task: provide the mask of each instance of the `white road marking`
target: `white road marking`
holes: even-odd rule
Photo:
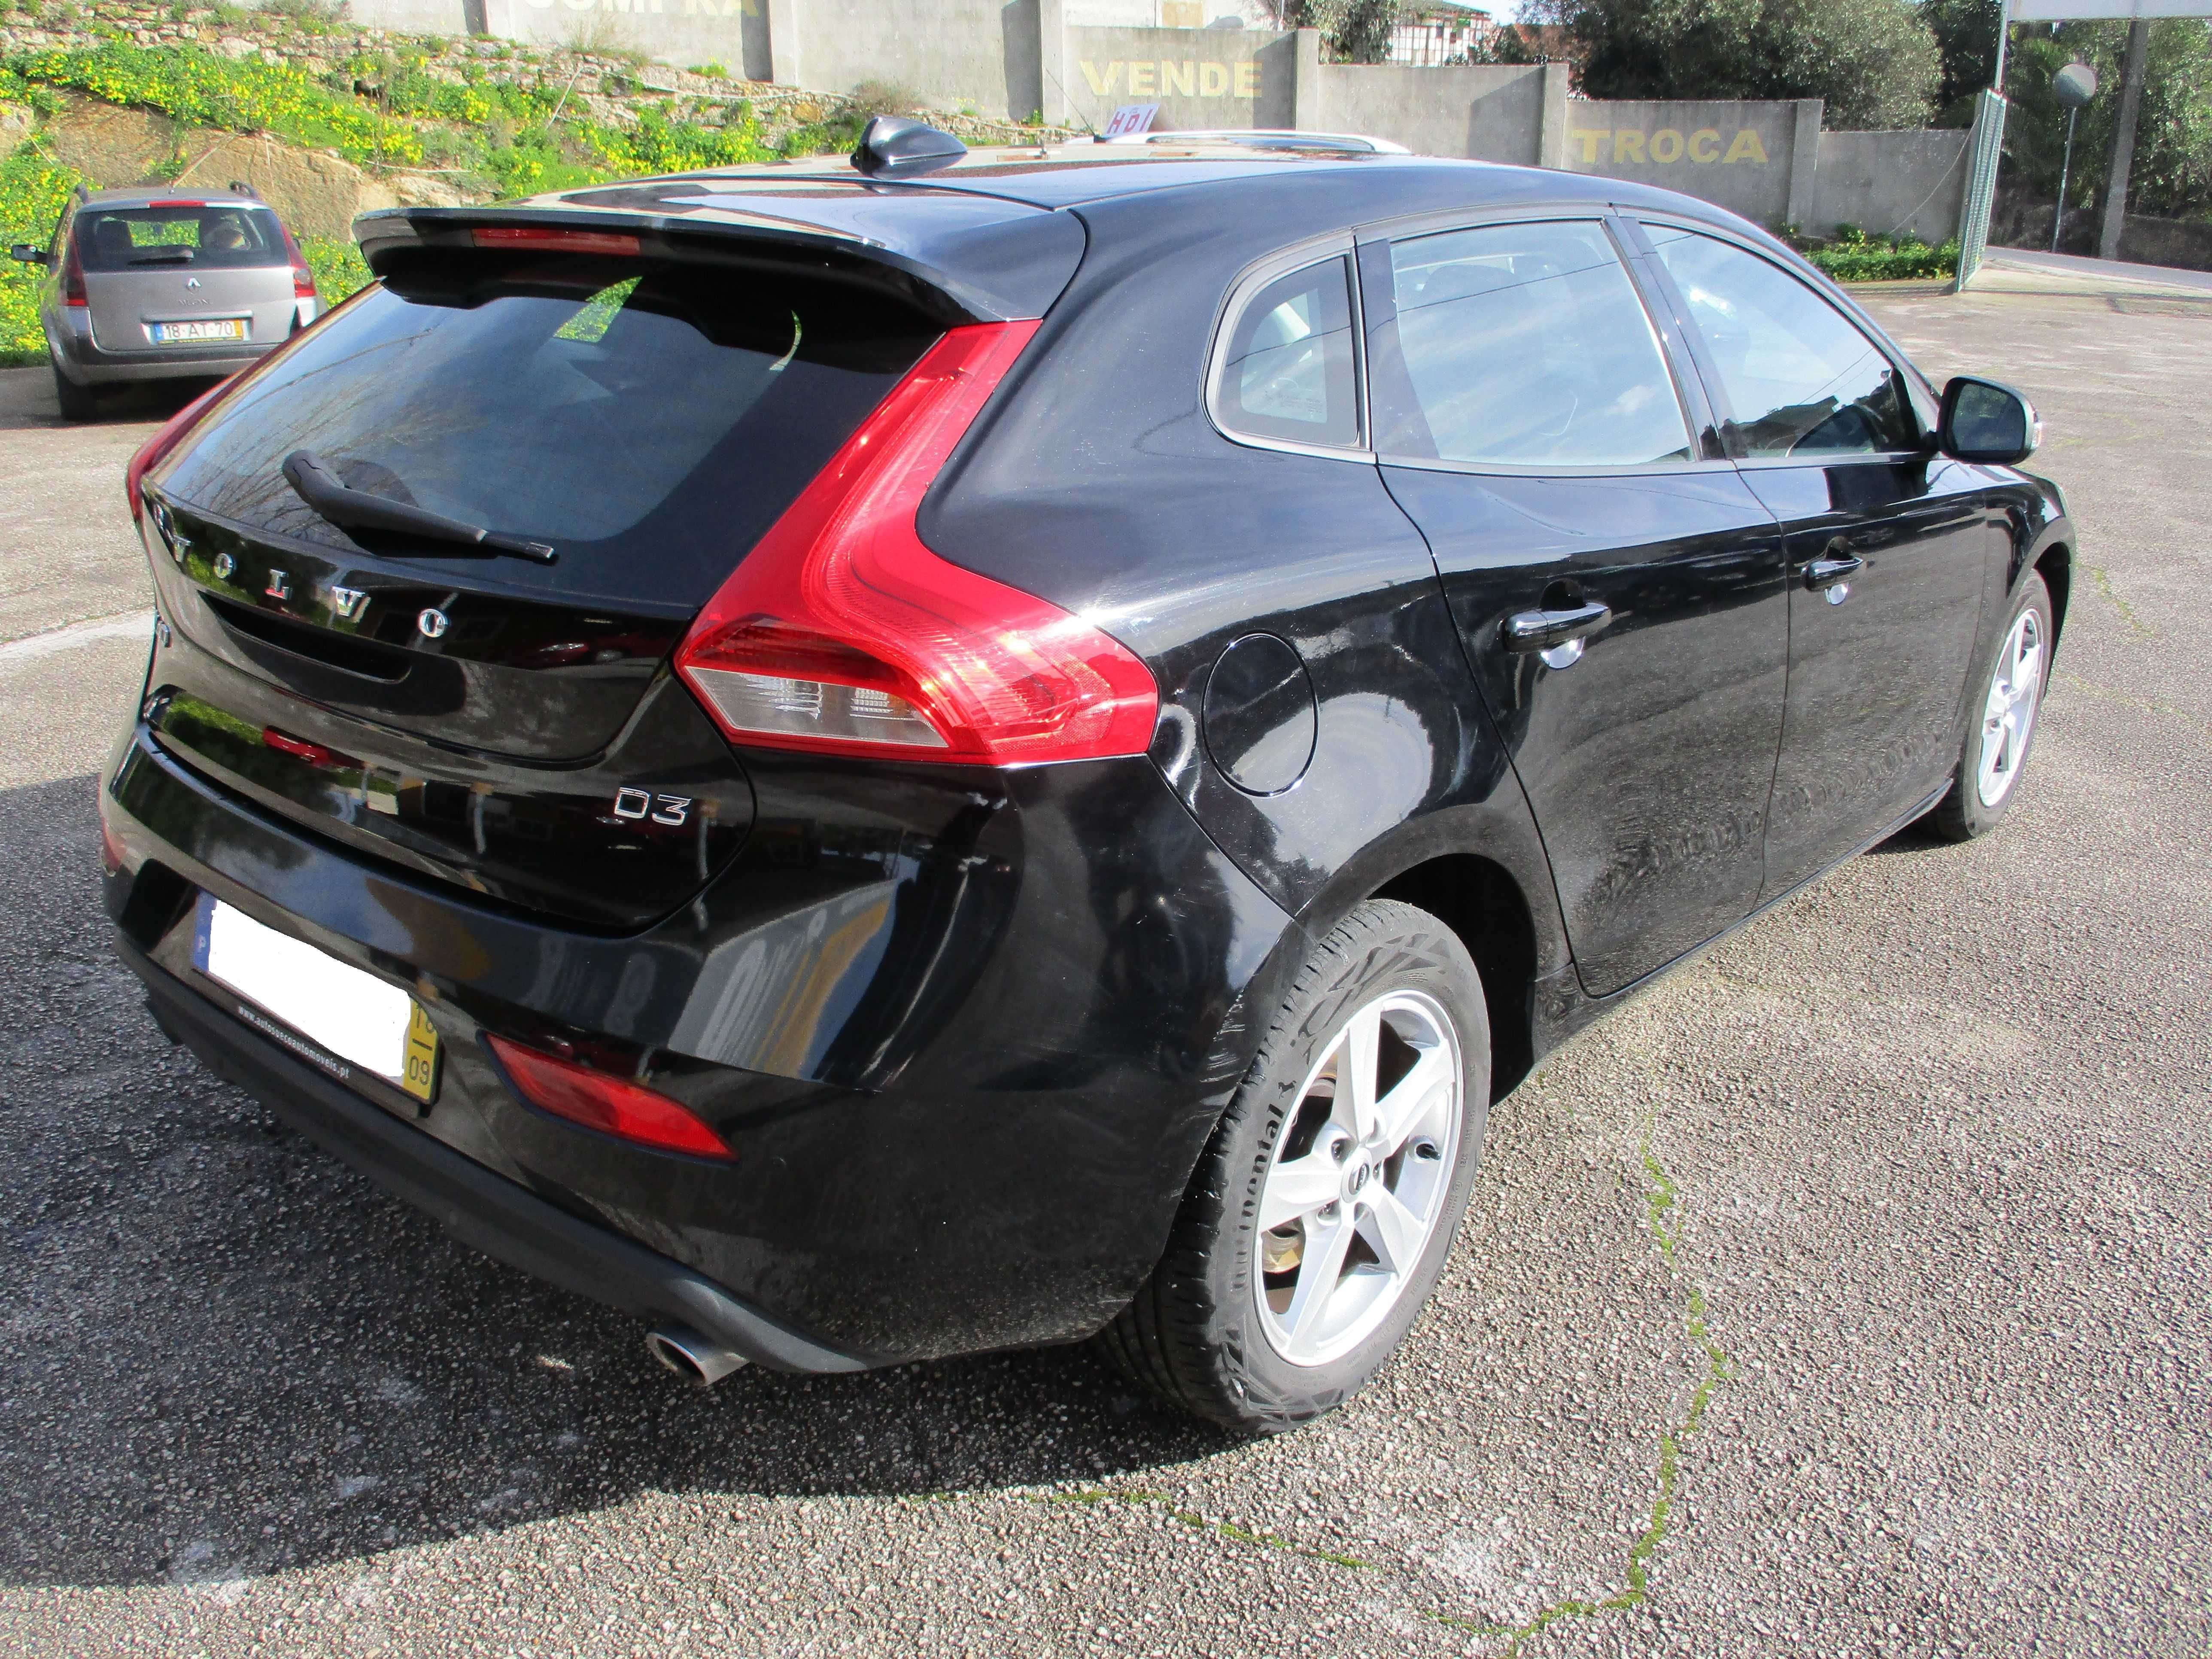
[[[134,611],[80,622],[0,644],[0,663],[11,664],[63,652],[87,644],[112,639],[136,636],[150,639],[154,613]]]

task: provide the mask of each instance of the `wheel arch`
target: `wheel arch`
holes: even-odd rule
[[[1532,1000],[1537,975],[1538,949],[1534,923],[1521,887],[1504,865],[1478,853],[1450,853],[1431,858],[1401,872],[1368,896],[1405,902],[1434,915],[1451,929],[1470,952],[1481,979],[1491,1030],[1492,1057],[1490,1097],[1493,1102],[1510,1091],[1532,1070],[1534,1061]]]
[[[2032,568],[2042,577],[2051,598],[2053,646],[2063,632],[2072,584],[2073,555],[2071,548],[2063,541],[2055,540],[2037,550]]]
[[[1355,906],[1374,897],[1407,902],[1437,916],[1465,944],[1481,976],[1492,1030],[1492,1100],[1498,1099],[1524,1079],[1538,1057],[1534,996],[1540,981],[1571,969],[1571,956],[1549,866],[1534,823],[1516,787],[1504,799],[1425,814],[1370,844],[1340,870],[1297,917],[1296,954],[1310,948]]]

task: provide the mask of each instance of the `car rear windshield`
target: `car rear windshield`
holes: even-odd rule
[[[556,563],[448,559],[434,542],[409,547],[410,566],[442,566],[471,586],[687,606],[702,603],[934,338],[939,330],[896,301],[816,278],[764,275],[728,266],[569,255],[520,258],[488,253],[418,259],[330,317],[232,398],[159,479],[185,505],[245,525],[346,550],[366,544],[319,519],[293,490],[280,469],[289,453],[305,448],[350,489],[395,499],[476,526],[551,544]]]
[[[79,215],[76,233],[83,266],[89,272],[112,272],[167,267],[234,268],[288,264],[289,258],[276,216],[269,209],[241,206],[158,205],[123,209],[87,209]]]

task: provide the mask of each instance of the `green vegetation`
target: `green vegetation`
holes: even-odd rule
[[[333,307],[368,283],[372,276],[356,244],[349,239],[310,236],[301,239],[302,250],[312,270],[324,308]]]
[[[242,131],[262,131],[305,148],[328,148],[363,167],[436,165],[470,194],[510,196],[583,185],[614,178],[755,162],[849,143],[847,121],[800,129],[771,149],[748,102],[727,105],[719,125],[678,115],[672,99],[643,107],[633,126],[592,121],[568,95],[573,83],[536,66],[497,81],[472,63],[459,82],[431,73],[422,56],[392,52],[357,55],[320,80],[289,66],[231,59],[196,46],[147,48],[109,40],[92,46],[15,54],[0,64],[0,98],[51,100],[55,88],[85,92],[110,102],[153,108],[189,123]]]
[[[0,162],[0,243],[9,247],[21,242],[45,247],[78,176],[54,161],[28,143]],[[45,351],[37,307],[37,292],[44,274],[44,267],[9,260],[0,265],[0,367],[44,362]]]
[[[14,54],[0,67],[13,82],[81,91],[112,103],[150,107],[192,124],[243,131],[266,131],[301,145],[331,149],[357,164],[412,165],[422,161],[422,141],[413,127],[348,94],[343,96],[300,70],[253,59],[234,60],[197,48],[148,48],[108,40],[95,46],[49,49]]]
[[[1897,239],[1870,234],[1856,227],[1843,225],[1831,240],[1805,249],[1808,258],[1837,282],[1856,283],[1952,276],[1957,271],[1959,245],[1955,237],[1936,247],[1909,233]]]
[[[437,166],[467,195],[512,197],[636,176],[741,164],[850,146],[860,124],[839,118],[795,131],[771,148],[749,102],[733,100],[713,121],[679,115],[672,99],[642,107],[630,126],[593,120],[570,94],[574,82],[536,64],[500,63],[507,78],[495,80],[473,63],[458,82],[430,72],[426,56],[399,52],[354,55],[325,77],[254,59],[234,60],[192,45],[151,48],[106,39],[94,44],[17,53],[0,61],[0,100],[53,114],[60,89],[161,112],[187,124],[269,135],[303,148],[326,148],[365,167]],[[8,240],[45,243],[70,188],[82,180],[32,143],[0,163],[0,216]],[[8,362],[36,361],[43,351],[35,313],[36,268],[10,263],[0,271],[0,351]],[[334,303],[366,283],[368,275],[349,242],[310,238],[306,247],[326,301]],[[325,0],[281,0],[281,15],[313,31],[337,27],[337,11]]]
[[[1824,124],[1833,130],[1921,127],[1930,114],[1942,76],[1938,42],[1914,0],[1824,0],[1814,6],[1787,0],[1532,0],[1520,13],[1520,26],[1546,26],[1563,38],[1583,96],[1596,99],[1824,99]],[[1517,27],[1506,31],[1525,54],[1534,45]]]

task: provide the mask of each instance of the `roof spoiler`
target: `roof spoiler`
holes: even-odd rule
[[[1071,277],[1085,245],[1085,231],[1073,216],[1024,209],[981,226],[967,216],[951,226],[923,223],[905,244],[791,219],[650,210],[659,204],[657,191],[681,179],[611,187],[592,195],[640,199],[607,204],[379,210],[356,217],[354,235],[371,270],[382,278],[416,252],[534,246],[552,253],[569,241],[575,251],[755,268],[766,272],[803,271],[813,278],[890,295],[945,327],[1040,317]]]

